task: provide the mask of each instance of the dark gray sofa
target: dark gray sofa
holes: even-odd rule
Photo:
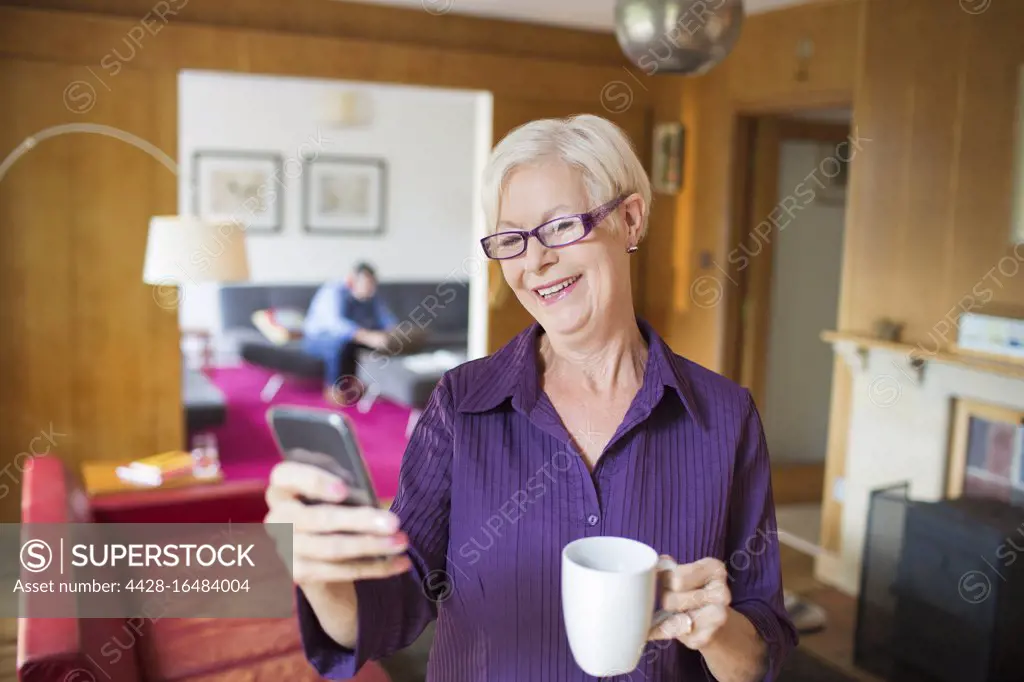
[[[468,282],[451,280],[428,282],[380,282],[378,291],[399,321],[396,342],[390,348],[397,355],[390,357],[364,350],[357,356],[360,378],[377,392],[415,407],[423,406],[435,382],[429,373],[412,371],[399,359],[403,356],[441,350],[465,357],[468,341],[469,303]],[[306,311],[320,284],[273,284],[268,285],[223,285],[220,290],[220,305],[222,328],[219,344],[248,362],[270,369],[282,376],[295,376],[313,379],[322,376],[323,368],[320,360],[302,352],[300,340],[284,346],[274,346],[251,324],[252,313],[269,308],[288,308]],[[278,389],[279,384],[264,391],[266,400]]]

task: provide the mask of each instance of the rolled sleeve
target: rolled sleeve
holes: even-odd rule
[[[349,649],[340,645],[327,635],[308,601],[299,588],[297,606],[300,634],[308,661],[324,679],[333,680],[353,679],[367,661],[379,659],[402,647],[393,648],[396,641],[401,642],[406,625],[417,614],[408,612],[408,601],[419,601],[422,597],[416,579],[407,574],[386,579],[357,581],[355,585],[358,605],[358,637],[355,649]]]
[[[433,393],[417,424],[403,458],[399,479],[399,491],[390,509],[400,519],[400,527],[409,537],[408,555],[414,567],[409,572],[391,578],[355,581],[358,608],[357,641],[355,650],[344,648],[327,635],[303,593],[298,589],[297,611],[302,641],[307,659],[323,678],[334,680],[351,679],[367,661],[383,658],[411,645],[438,613],[433,589],[445,574],[448,536],[450,469],[453,445],[451,400],[446,379],[442,379]]]
[[[365,659],[360,660],[359,656],[361,652],[351,650],[341,646],[326,634],[311,606],[300,588],[296,588],[297,614],[300,636],[307,659],[322,678],[330,680],[345,680],[354,678]]]
[[[787,631],[788,617],[780,615],[774,607],[764,602],[756,600],[751,600],[741,603],[734,603],[733,608],[749,620],[761,638],[765,642],[767,651],[766,672],[763,682],[773,682],[779,678],[782,664],[796,643],[795,634]]]
[[[785,609],[777,528],[771,484],[769,455],[761,420],[750,394],[746,392],[747,405],[733,479],[729,525],[727,566],[731,581],[732,607],[750,621],[766,645],[768,658],[764,682],[773,682],[778,679],[782,664],[797,642],[797,633]]]

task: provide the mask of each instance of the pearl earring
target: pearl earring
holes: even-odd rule
[[[638,247],[634,245],[627,248],[627,253],[631,254],[636,252],[638,251]]]

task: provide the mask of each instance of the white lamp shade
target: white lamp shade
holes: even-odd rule
[[[205,282],[225,282],[245,280],[250,278],[243,226],[235,223],[213,223],[189,216],[154,216],[150,222],[143,276],[144,283],[153,284],[195,284]]]

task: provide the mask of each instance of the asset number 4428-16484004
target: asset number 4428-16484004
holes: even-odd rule
[[[185,580],[139,579],[130,581],[125,586],[126,591],[155,593],[168,592],[226,592],[233,593],[250,592],[249,579],[199,579]]]

